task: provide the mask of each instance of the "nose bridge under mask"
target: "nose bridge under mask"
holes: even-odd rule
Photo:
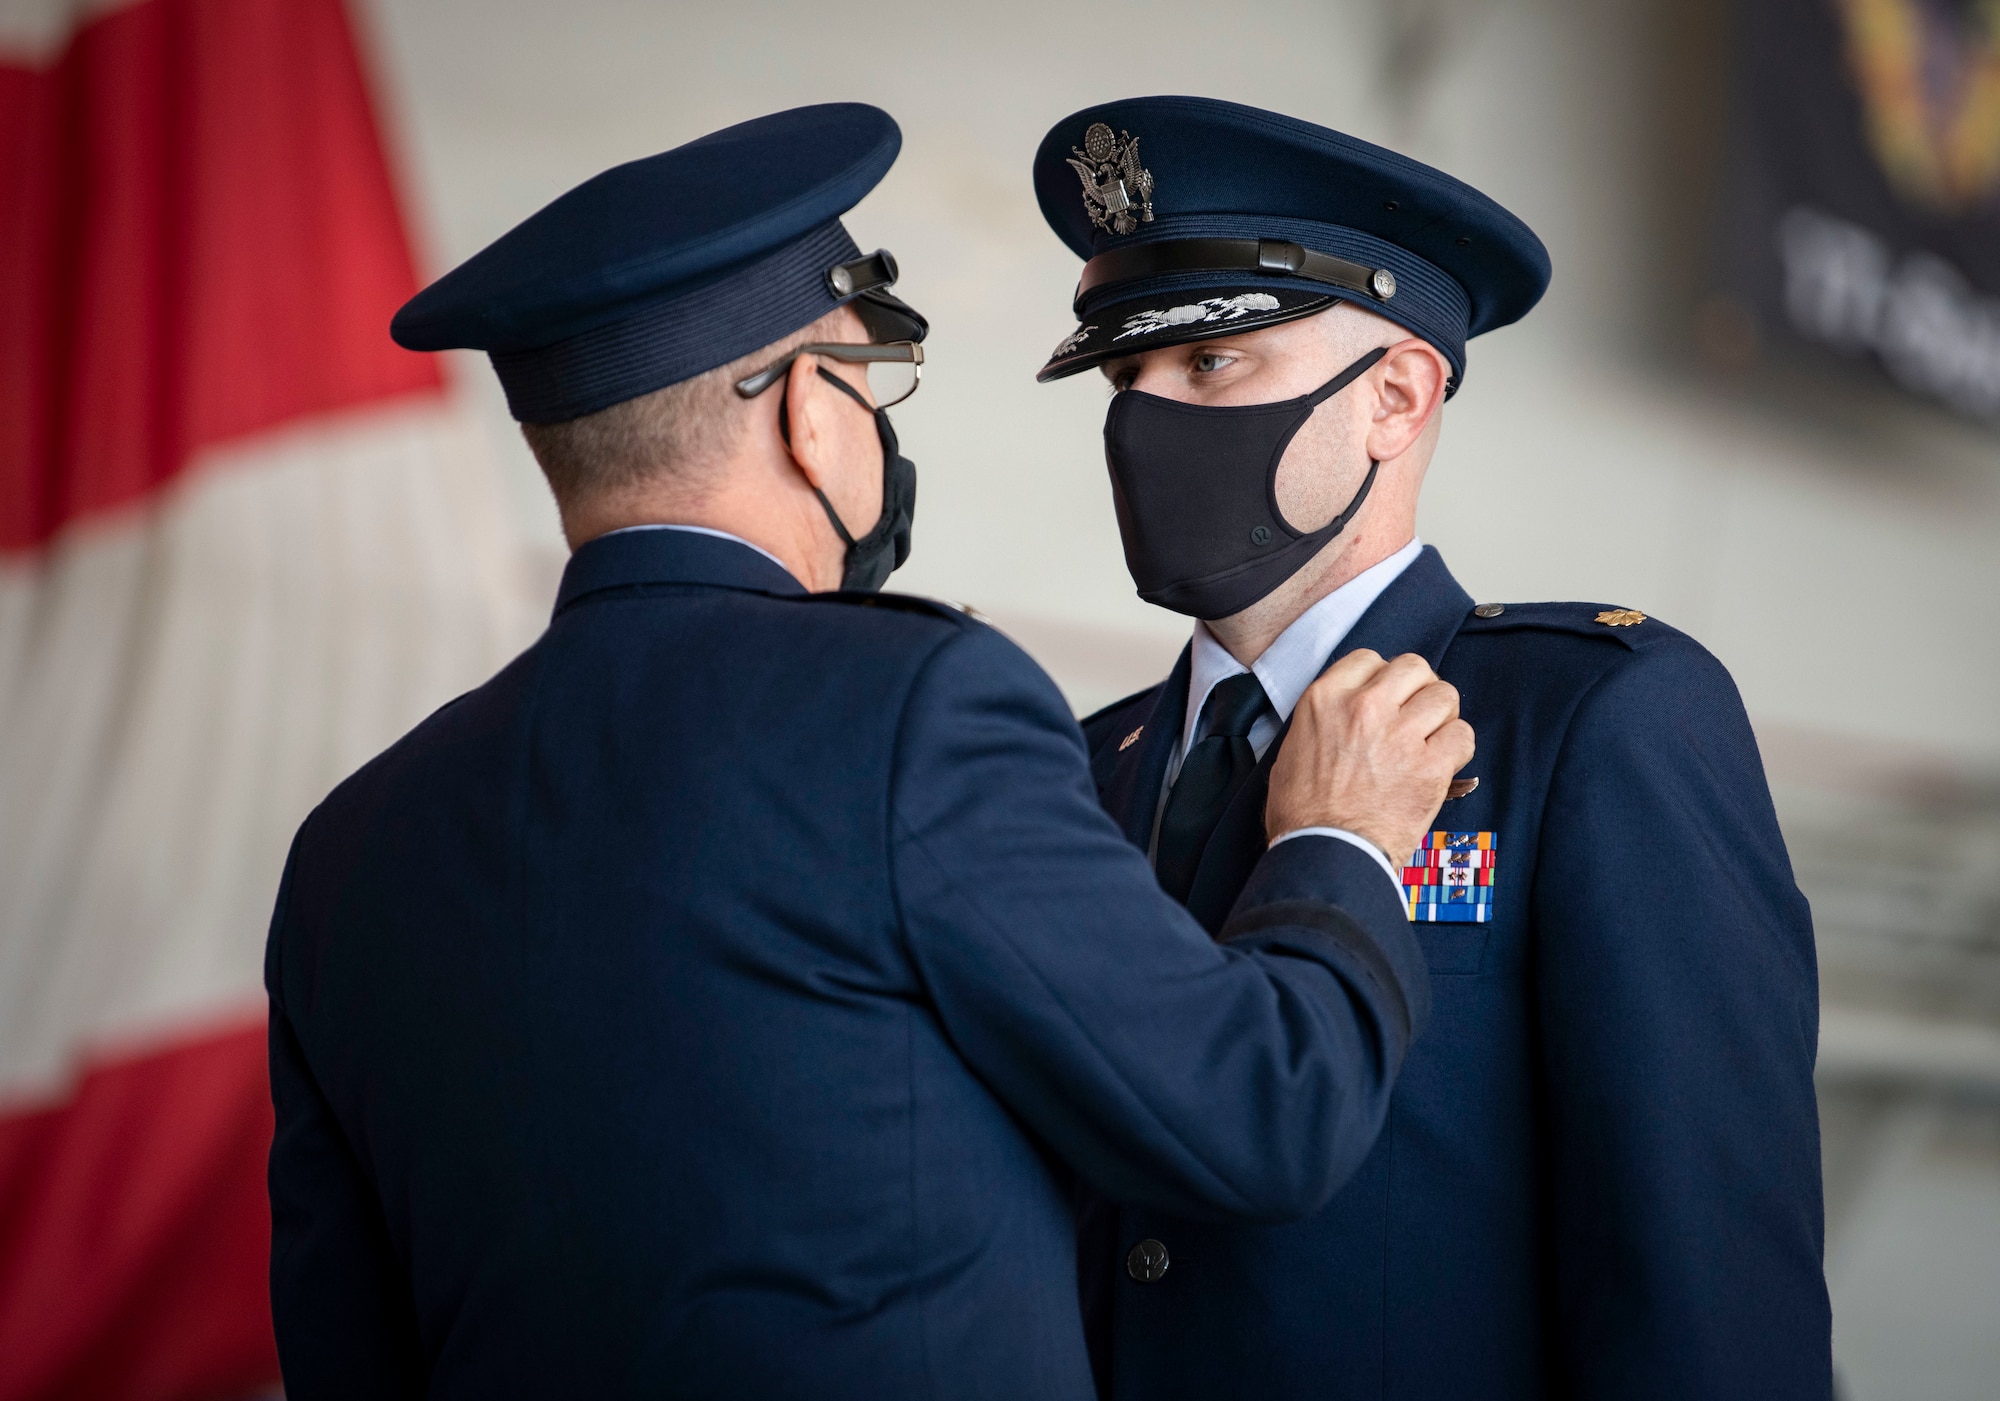
[[[1286,521],[1275,497],[1277,472],[1288,447],[1318,406],[1383,358],[1386,348],[1369,352],[1312,393],[1297,398],[1247,406],[1200,406],[1126,389],[1113,398],[1105,424],[1107,460],[1129,570],[1144,600],[1201,618],[1224,618],[1267,596],[1344,529],[1366,499],[1379,469],[1374,461],[1351,503],[1323,527],[1301,532]]]

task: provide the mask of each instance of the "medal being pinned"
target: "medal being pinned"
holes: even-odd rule
[[[1108,125],[1096,122],[1087,129],[1082,148],[1072,148],[1073,156],[1067,161],[1081,179],[1086,207],[1095,226],[1108,233],[1131,234],[1140,223],[1153,221],[1151,198],[1154,186],[1153,177],[1139,162],[1138,139],[1122,132],[1115,135]]]

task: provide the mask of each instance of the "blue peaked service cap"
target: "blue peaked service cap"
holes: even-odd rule
[[[1080,323],[1036,375],[1046,383],[1115,357],[1294,320],[1346,301],[1384,316],[1434,345],[1453,367],[1453,393],[1465,374],[1465,340],[1523,317],[1543,295],[1552,271],[1545,246],[1523,222],[1480,192],[1429,166],[1339,132],[1272,112],[1212,99],[1161,95],[1107,103],[1077,112],[1052,127],[1034,158],[1034,184],[1042,212],[1057,236],[1086,262],[1072,307]]]
[[[390,332],[399,345],[423,352],[467,347],[488,352],[517,421],[549,424],[580,417],[706,372],[789,335],[842,305],[852,304],[875,340],[921,340],[928,329],[924,318],[888,291],[898,273],[889,253],[862,254],[838,219],[881,181],[900,151],[901,131],[888,113],[861,103],[806,106],[741,123],[671,150],[606,170],[555,200],[412,298],[394,317]]]

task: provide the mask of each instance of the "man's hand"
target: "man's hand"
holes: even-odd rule
[[[1320,676],[1300,699],[1272,771],[1266,810],[1267,833],[1272,837],[1304,827],[1325,826],[1352,831],[1378,846],[1394,862],[1406,862],[1440,809],[1452,777],[1474,756],[1474,732],[1459,716],[1459,694],[1414,653],[1385,662],[1376,652],[1363,649],[1347,654]]]

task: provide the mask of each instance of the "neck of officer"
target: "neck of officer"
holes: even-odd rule
[[[573,551],[587,541],[619,529],[647,525],[691,525],[724,532],[749,542],[775,557],[810,592],[840,588],[846,552],[799,467],[773,432],[768,443],[757,433],[745,433],[734,452],[693,486],[669,477],[583,500],[560,503],[564,535]]]
[[[1415,536],[1417,497],[1428,461],[1428,445],[1422,449],[1380,464],[1377,483],[1355,520],[1276,590],[1248,608],[1225,618],[1202,621],[1217,641],[1240,663],[1248,668],[1306,611],[1360,574],[1404,548]]]

